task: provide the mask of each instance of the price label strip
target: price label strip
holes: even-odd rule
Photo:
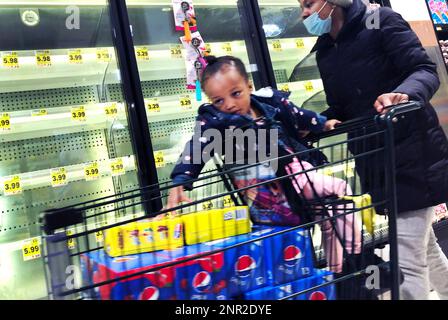
[[[11,176],[13,177],[6,178],[3,183],[4,190],[4,194],[7,196],[21,194],[22,192],[22,187],[21,183],[20,178],[19,176]]]
[[[2,54],[3,65],[4,67],[9,68],[19,68],[19,62],[17,52],[6,52]]]
[[[156,163],[156,168],[160,168],[165,167],[166,164],[165,163],[163,151],[157,151],[154,153],[155,165]]]
[[[72,250],[75,249],[75,238],[71,238],[67,240],[67,245],[68,249]],[[66,233],[67,236],[69,236],[73,235],[73,231],[69,230]]]
[[[207,202],[203,202],[202,205],[203,210],[211,210],[213,208],[213,204],[212,201],[205,201]]]
[[[45,109],[40,109],[36,110],[32,110],[31,112],[31,116],[33,117],[38,116],[44,116],[48,115],[48,111]]]
[[[112,159],[110,163],[110,165],[112,176],[118,176],[122,175],[126,173],[125,170],[123,162],[124,161],[120,158],[116,159]]]
[[[41,252],[39,240],[38,238],[33,238],[23,242],[22,247],[22,252],[23,260],[26,261],[33,260],[41,257]]]
[[[0,129],[5,130],[10,130],[11,128],[10,116],[9,113],[2,113],[0,117]]]
[[[151,99],[147,101],[146,106],[148,110],[148,112],[160,112],[160,105],[158,100],[156,99]]]
[[[232,199],[230,195],[228,195],[224,197],[223,202],[224,207],[230,207],[234,205],[232,204],[234,204]]]
[[[52,187],[56,187],[63,186],[68,184],[66,169],[64,168],[60,168],[56,169],[52,169],[51,172],[51,181]]]
[[[95,180],[99,178],[99,172],[98,163],[96,162],[89,164],[84,167],[85,180],[88,181],[90,181]]]
[[[80,49],[77,49],[73,50],[69,50],[68,53],[68,60],[70,64],[82,64],[83,62],[83,57],[82,52]]]
[[[231,43],[224,43],[222,46],[222,50],[228,55],[232,55],[232,47]]]
[[[274,40],[272,43],[273,49],[274,51],[279,52],[283,51],[282,46],[280,40]]]
[[[97,49],[97,61],[100,62],[109,62],[112,60],[112,56],[109,51],[109,49]]]
[[[71,116],[72,120],[77,121],[86,121],[86,113],[84,105],[79,107],[72,107],[71,110]]]
[[[181,96],[180,99],[180,105],[183,110],[191,110],[192,108],[192,103],[191,99],[188,95],[186,96]]]
[[[312,82],[310,81],[308,81],[304,83],[304,85],[306,92],[312,92],[314,91],[314,87]]]
[[[47,67],[52,65],[52,63],[50,53],[49,51],[36,51],[35,57],[36,55],[36,60],[37,66],[42,67]]]
[[[114,119],[117,118],[118,114],[118,107],[117,103],[113,103],[105,106],[105,111],[106,117]]]
[[[305,45],[303,39],[297,39],[296,42],[296,47],[299,49],[304,49],[305,47]]]
[[[176,59],[180,59],[182,58],[182,54],[181,45],[173,45],[175,46],[170,46],[170,50],[171,58]]]
[[[138,60],[147,61],[149,60],[149,51],[147,47],[138,47],[136,51],[137,58]]]

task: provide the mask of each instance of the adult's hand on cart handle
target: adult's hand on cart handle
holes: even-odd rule
[[[166,206],[163,209],[165,210],[170,209],[179,205],[179,203],[186,202],[192,202],[192,200],[186,196],[184,191],[183,186],[178,186],[170,189],[168,197]],[[159,219],[163,218],[166,214],[162,214],[155,217],[155,218]],[[176,213],[177,212],[173,211],[172,210],[171,215],[175,215]]]
[[[409,102],[409,97],[407,94],[397,93],[387,93],[378,97],[374,104],[374,108],[375,108],[377,112],[383,114],[387,112],[387,111],[386,107],[403,103]]]
[[[329,119],[331,120],[327,120],[324,127],[324,131],[327,131],[334,130],[336,125],[341,123],[342,122],[336,119]]]

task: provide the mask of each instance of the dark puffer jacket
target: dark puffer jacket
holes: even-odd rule
[[[389,92],[405,93],[413,100],[421,102],[425,107],[396,125],[396,155],[398,212],[420,209],[448,201],[448,143],[435,112],[429,101],[440,85],[435,65],[429,58],[417,37],[408,24],[399,14],[388,8],[379,8],[379,29],[368,29],[366,25],[369,15],[364,4],[359,0],[354,0],[353,5],[346,10],[346,21],[336,40],[332,39],[328,33],[320,37],[312,51],[317,51],[316,55],[319,69],[322,77],[329,107],[323,114],[330,118],[334,118],[344,121],[374,112],[373,104],[378,96]],[[372,170],[375,164],[364,161],[357,161],[357,170]]]

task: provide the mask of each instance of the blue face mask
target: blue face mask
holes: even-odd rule
[[[309,33],[318,36],[320,36],[331,31],[332,21],[331,16],[334,10],[334,7],[333,9],[330,13],[328,18],[324,20],[322,20],[319,16],[319,14],[322,10],[327,4],[329,2],[325,2],[325,3],[322,7],[318,12],[315,12],[303,21],[304,24]]]

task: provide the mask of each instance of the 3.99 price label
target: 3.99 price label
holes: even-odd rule
[[[296,42],[296,47],[299,49],[304,49],[305,47],[305,45],[303,39],[297,39]]]
[[[155,165],[156,163],[156,168],[160,168],[165,166],[165,163],[163,151],[157,151],[154,153]]]
[[[112,159],[110,163],[111,172],[112,176],[119,176],[125,174],[125,170],[123,162],[124,161],[120,158],[116,159]]]
[[[10,115],[8,113],[4,113],[0,115],[0,129],[3,130],[10,130],[11,128]]]
[[[173,45],[175,46],[170,46],[170,50],[171,58],[176,59],[181,59],[182,57],[181,45]]]
[[[213,204],[212,201],[205,201],[207,202],[203,202],[202,205],[202,209],[205,210],[211,210],[213,208]]]
[[[272,43],[273,49],[274,51],[279,52],[283,51],[282,48],[282,46],[280,40],[274,40]]]
[[[6,52],[2,54],[2,58],[3,66],[7,68],[19,68],[19,62],[17,52]]]
[[[90,181],[95,180],[99,178],[99,172],[98,163],[96,162],[92,162],[94,163],[89,164],[84,167],[84,171],[85,179],[86,181]]]
[[[69,63],[74,64],[82,64],[83,62],[83,57],[82,52],[80,49],[76,49],[74,50],[69,50],[68,53],[68,59]]]
[[[77,121],[86,121],[86,113],[84,105],[79,107],[72,107],[71,110],[71,116],[72,120]]]
[[[13,176],[5,179],[3,183],[4,194],[7,196],[19,194],[23,193],[22,192],[22,187],[21,183],[20,178],[19,176]]]
[[[109,62],[112,60],[112,56],[108,49],[97,49],[97,54],[96,52],[97,60],[97,61],[102,62]]]
[[[50,53],[49,51],[36,51],[35,57],[36,55],[36,60],[37,66],[42,67],[46,67],[51,66],[52,63]]]
[[[59,168],[57,169],[52,169],[51,172],[51,181],[52,187],[57,187],[67,185],[68,182],[67,177],[66,169],[64,168]]]
[[[105,107],[105,111],[106,117],[111,118],[113,119],[117,117],[118,113],[118,107],[117,103],[111,103],[113,104],[107,105]]]
[[[27,261],[39,258],[41,257],[41,252],[39,240],[38,238],[35,238],[24,241],[22,245],[22,251],[23,261]]]
[[[140,60],[144,61],[148,61],[149,59],[149,51],[147,47],[138,47],[136,50],[137,59]]]
[[[156,99],[151,99],[146,102],[146,105],[148,112],[160,112],[160,105],[158,100]]]
[[[181,96],[180,99],[180,105],[183,110],[191,110],[192,108],[192,101],[190,97],[191,96],[185,95],[187,96]]]

